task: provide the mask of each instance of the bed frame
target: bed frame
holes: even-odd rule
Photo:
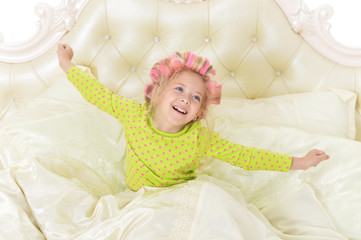
[[[56,9],[44,4],[37,5],[36,12],[39,17],[38,31],[29,41],[14,44],[0,43],[0,119],[4,119],[9,115],[27,106],[29,102],[53,84],[54,75],[60,72],[56,56],[56,42],[70,43],[75,50],[75,63],[89,66],[94,74],[112,90],[128,97],[133,97],[143,94],[143,87],[149,81],[148,70],[157,59],[165,56],[174,51],[190,50],[208,57],[217,70],[217,78],[223,85],[223,96],[252,99],[268,97],[291,93],[315,91],[329,87],[342,88],[360,94],[361,84],[361,50],[348,48],[340,44],[331,37],[329,20],[332,15],[332,8],[326,5],[312,10],[301,0],[288,1],[284,0],[241,0],[170,1],[158,0],[114,1],[110,0],[76,1],[64,0]],[[361,107],[358,100],[356,115],[357,140],[361,140]]]

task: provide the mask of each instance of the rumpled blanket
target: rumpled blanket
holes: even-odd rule
[[[214,159],[203,159],[196,180],[166,188],[144,188],[137,192],[130,191],[125,185],[125,147],[122,127],[116,120],[91,106],[75,101],[65,103],[60,99],[39,99],[32,106],[2,122],[0,126],[0,239],[47,239],[51,240],[70,239],[198,239],[288,239],[296,240],[361,239],[361,143],[343,138],[315,135],[295,128],[243,123],[227,116],[216,118],[214,128],[224,137],[235,142],[301,157],[314,147],[325,150],[332,158],[306,171],[291,171],[287,173],[256,171],[245,171]]]

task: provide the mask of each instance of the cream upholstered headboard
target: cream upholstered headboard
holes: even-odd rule
[[[144,86],[149,80],[148,73],[151,66],[158,60],[175,51],[191,51],[207,57],[217,70],[217,80],[223,84],[223,96],[246,98],[264,98],[289,93],[314,91],[329,87],[343,88],[361,94],[361,61],[354,57],[343,59],[327,50],[329,46],[337,53],[342,47],[338,49],[317,40],[316,28],[304,26],[316,26],[316,18],[327,21],[327,8],[310,12],[301,1],[269,0],[208,0],[185,4],[162,0],[92,0],[87,3],[74,26],[65,21],[70,18],[64,18],[64,24],[68,23],[61,34],[71,29],[64,37],[60,36],[55,40],[71,44],[75,51],[75,64],[89,66],[99,80],[112,90],[124,96],[131,97],[142,95]],[[3,119],[20,109],[25,108],[29,102],[49,87],[62,72],[58,66],[56,54],[56,45],[54,41],[51,47],[41,51],[41,55],[22,60],[0,60],[0,118]],[[361,141],[361,105],[358,101],[356,118],[357,130],[357,139]],[[326,46],[321,54],[312,47],[310,43],[316,47]],[[341,52],[342,57],[354,54],[348,48],[345,54]],[[282,10],[289,11],[285,14]]]

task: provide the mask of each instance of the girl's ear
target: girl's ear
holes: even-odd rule
[[[147,84],[145,87],[144,91],[145,95],[148,99],[152,99],[152,93],[154,88],[154,84]]]

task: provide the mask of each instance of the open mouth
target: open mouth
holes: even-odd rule
[[[186,114],[188,113],[184,110],[178,107],[174,106],[173,105],[173,109],[180,113],[185,115]]]

